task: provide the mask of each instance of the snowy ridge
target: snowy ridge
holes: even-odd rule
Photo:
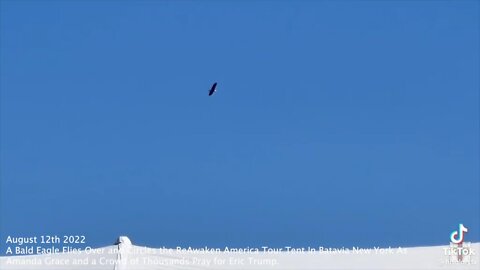
[[[26,270],[35,269],[107,269],[111,270],[168,269],[199,269],[206,270],[210,269],[235,270],[245,269],[250,270],[277,269],[281,270],[322,269],[479,269],[479,253],[480,243],[475,243],[465,246],[468,250],[460,257],[455,254],[456,247],[447,245],[426,247],[376,249],[353,249],[329,251],[301,252],[244,252],[196,250],[156,249],[132,245],[128,237],[120,237],[115,245],[86,251],[41,255],[0,257],[0,268],[5,270],[22,269]]]

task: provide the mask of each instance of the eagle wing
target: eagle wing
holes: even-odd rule
[[[215,82],[212,86],[209,92],[209,96],[210,96],[215,92],[217,84],[217,82]]]

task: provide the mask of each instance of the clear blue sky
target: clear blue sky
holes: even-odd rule
[[[6,235],[27,236],[46,234],[84,234],[90,246],[110,245],[118,235],[128,235],[134,243],[151,246],[280,246],[284,245],[342,247],[384,245],[406,246],[448,244],[450,234],[460,222],[470,228],[466,241],[479,241],[480,216],[479,151],[479,1],[380,1],[232,2],[98,1],[2,1],[0,14],[1,160],[1,252]],[[215,80],[218,84],[217,94],[208,98],[207,91]]]

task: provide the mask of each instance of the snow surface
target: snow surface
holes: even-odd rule
[[[480,269],[478,260],[480,243],[471,244],[469,250],[470,255],[464,256],[461,264],[457,260],[457,256],[447,253],[455,247],[446,245],[426,247],[373,249],[353,250],[353,246],[346,251],[328,251],[303,252],[284,251],[280,252],[232,252],[231,248],[227,253],[223,247],[220,251],[190,250],[182,250],[161,248],[157,249],[132,245],[130,240],[126,237],[120,237],[117,241],[117,245],[94,249],[75,252],[37,255],[0,257],[0,269],[21,269],[25,270],[36,269],[106,269],[121,270],[130,269],[134,270],[143,269],[228,269],[234,270],[245,269],[277,269],[281,270],[288,269],[296,270],[307,269],[476,269]]]

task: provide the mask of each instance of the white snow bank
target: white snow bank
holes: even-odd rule
[[[467,244],[460,262],[454,246],[440,246],[405,248],[377,248],[365,249],[349,248],[337,250],[326,250],[320,251],[318,247],[314,252],[286,251],[258,251],[250,250],[234,251],[230,248],[216,250],[204,249],[156,249],[132,245],[128,237],[119,237],[117,245],[77,252],[62,253],[47,255],[39,255],[0,257],[0,268],[5,270],[16,269],[28,270],[33,269],[93,269],[129,269],[133,270],[146,269],[194,269],[251,270],[276,269],[280,270],[325,269],[473,269],[479,269],[479,253],[480,243]]]

